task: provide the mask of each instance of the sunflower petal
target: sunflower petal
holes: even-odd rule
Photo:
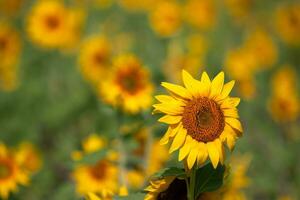
[[[197,159],[198,165],[202,165],[206,160],[208,155],[206,145],[204,143],[200,142],[197,147],[198,148],[198,152]]]
[[[240,102],[240,98],[233,98],[229,97],[227,98],[223,101],[222,102],[220,108],[221,106],[221,110],[222,109],[234,108],[238,106]]]
[[[178,161],[182,161],[190,152],[191,146],[191,141],[192,141],[190,136],[187,136],[186,139],[185,143],[182,148],[180,148],[179,152]]]
[[[194,165],[197,158],[197,152],[198,154],[197,149],[195,146],[191,149],[191,150],[188,156],[187,160],[188,168],[191,169],[192,169],[192,168]]]
[[[225,122],[233,128],[239,131],[239,132],[243,132],[242,126],[239,120],[235,118],[231,118],[227,117],[225,118]]]
[[[191,94],[195,97],[197,97],[201,91],[202,87],[201,82],[193,78],[187,71],[183,70],[182,69],[182,74],[183,82],[185,86]]]
[[[215,142],[210,142],[206,143],[206,144],[208,151],[209,156],[211,161],[214,168],[216,168],[219,162],[219,153],[217,148],[214,143]]]
[[[224,83],[223,89],[220,95],[221,96],[216,97],[216,100],[219,101],[223,100],[228,97],[233,88],[235,84],[235,81],[233,80],[229,82],[225,84]]]
[[[239,118],[238,111],[238,110],[234,108],[232,109],[224,109],[223,112],[224,116],[226,117]]]
[[[219,73],[213,80],[211,84],[211,88],[210,95],[211,98],[214,98],[221,94],[223,88],[224,80],[224,73],[223,71]]]
[[[170,115],[166,115],[162,117],[157,121],[168,124],[176,124],[180,122],[182,118],[182,116],[180,115],[176,116]]]
[[[162,82],[161,85],[166,88],[166,89],[172,93],[174,93],[174,94],[186,99],[191,99],[192,97],[191,95],[186,88],[183,87],[178,85],[165,82]]]
[[[186,133],[187,133],[186,129],[182,128],[179,130],[178,131],[178,132],[174,138],[173,142],[169,150],[169,153],[171,153],[178,149],[182,146],[185,141],[186,137]]]
[[[159,145],[164,145],[168,143],[169,142],[169,138],[170,136],[169,135],[172,129],[170,128],[172,127],[168,127],[167,131],[166,132],[162,138],[161,138],[159,143],[161,144]]]
[[[183,107],[173,104],[169,104],[162,103],[158,104],[155,104],[152,106],[156,109],[154,110],[158,110],[164,113],[171,115],[179,115],[183,113],[184,109]]]
[[[223,145],[221,141],[219,140],[221,139],[215,139],[215,142],[214,140],[215,145],[217,148],[219,153],[220,161],[221,164],[224,164],[224,159],[225,161],[224,156],[225,155],[224,152]]]

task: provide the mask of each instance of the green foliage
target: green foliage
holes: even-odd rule
[[[180,179],[182,179],[186,178],[186,174],[183,168],[173,167],[167,167],[169,168],[165,168],[158,172],[153,175],[153,178],[162,179],[166,177],[168,177],[172,176],[176,177]]]
[[[218,165],[216,169],[214,169],[211,163],[209,163],[204,166],[198,169],[196,173],[196,177],[195,192],[197,198],[201,193],[214,191],[221,187],[223,183],[224,174],[225,170],[225,166],[223,165]]]

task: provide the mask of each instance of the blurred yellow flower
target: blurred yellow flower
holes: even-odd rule
[[[275,14],[275,18],[276,26],[278,32],[283,41],[291,45],[299,45],[300,43],[300,4],[298,3],[299,4],[294,4],[282,6],[279,7]]]
[[[205,30],[210,29],[215,25],[217,16],[216,6],[214,0],[206,1],[208,0],[188,0],[184,8],[184,17],[187,22],[193,26],[200,29],[204,29]]]
[[[117,167],[107,160],[103,159],[98,161],[95,165],[83,165],[76,167],[72,174],[76,185],[76,191],[81,195],[85,195],[89,193],[95,193],[100,194],[100,196],[104,198],[112,196],[116,191],[118,187],[118,171]]]
[[[170,125],[169,128],[161,140],[161,144],[165,144],[169,143],[171,138],[172,143],[169,154],[179,149],[179,161],[186,159],[188,168],[191,170],[195,163],[199,165],[203,164],[209,157],[215,169],[219,162],[223,164],[225,157],[223,143],[227,142],[228,148],[233,149],[236,140],[243,132],[238,113],[237,107],[241,99],[228,96],[234,85],[234,80],[224,84],[224,72],[220,72],[212,81],[204,71],[200,81],[195,79],[187,72],[183,70],[182,75],[183,82],[185,87],[165,82],[161,85],[167,89],[170,95],[159,95],[155,98],[161,103],[153,105],[154,109],[153,113],[161,113],[166,114],[157,121]]]
[[[104,138],[100,136],[95,133],[90,135],[85,139],[83,140],[82,145],[83,149],[85,153],[92,153],[98,151],[106,146],[106,142],[105,138]]]
[[[18,164],[18,163],[15,156],[12,151],[11,151],[2,143],[0,143],[0,197],[4,199],[8,199],[9,195],[10,192],[14,192],[17,191],[17,187],[20,183],[20,185],[24,185],[28,184],[28,174],[25,173]]]
[[[36,172],[41,168],[42,162],[41,157],[39,152],[34,145],[28,142],[22,142],[18,147],[16,151],[16,159],[21,167],[25,170],[31,173],[35,173]]]
[[[19,58],[21,47],[21,43],[19,35],[16,30],[9,25],[9,24],[2,22],[0,22],[0,68],[10,67],[11,66],[17,64]]]
[[[161,36],[170,36],[177,32],[179,29],[181,25],[181,12],[180,7],[176,2],[172,1],[162,1],[161,3],[157,4],[156,8],[150,12],[150,16],[149,17],[151,26],[156,33]]]
[[[285,65],[280,69],[273,75],[271,85],[272,93],[269,99],[268,103],[268,107],[272,117],[275,121],[280,122],[284,122],[293,121],[299,116],[300,110],[300,104],[299,97],[297,91],[297,81],[296,72],[291,66]]]
[[[124,111],[135,114],[140,111],[148,108],[151,104],[152,100],[152,96],[153,86],[150,80],[150,75],[147,69],[143,67],[139,60],[135,56],[131,55],[120,55],[114,60],[113,64],[113,68],[110,74],[107,74],[107,78],[100,82],[99,88],[99,92],[104,101],[114,106],[120,106]]]
[[[99,35],[101,36],[94,36],[89,38],[85,41],[83,43],[80,51],[79,60],[80,68],[83,75],[87,80],[92,82],[93,83],[97,83],[102,80],[108,70],[110,63],[111,50],[111,46],[109,42],[106,37]]]
[[[277,60],[278,55],[277,57],[278,52],[277,51],[277,47],[274,42],[270,34],[263,30],[259,29],[258,29],[253,32],[249,34],[249,36],[246,40],[244,46],[245,50],[246,49],[247,53],[252,54],[255,59],[257,63],[257,67],[261,68],[262,69],[268,68],[274,65]]]
[[[29,13],[27,18],[27,22],[26,26],[28,35],[33,42],[38,45],[45,48],[64,48],[62,49],[73,47],[78,40],[80,35],[80,29],[82,22],[83,18],[83,14],[79,10],[66,8],[62,2],[57,0],[45,0],[43,1],[39,1],[34,5],[32,9]]]
[[[126,175],[126,177],[130,187],[137,189],[140,188],[143,184],[145,180],[145,176],[143,172],[139,170],[129,170]]]

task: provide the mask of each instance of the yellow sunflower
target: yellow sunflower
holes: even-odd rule
[[[148,200],[169,199],[179,199],[177,200],[186,199],[187,194],[186,185],[186,184],[185,180],[181,180],[171,176],[170,177],[166,177],[162,179],[154,180],[150,180],[150,185],[146,188],[144,189],[147,193],[144,199],[144,200]]]
[[[275,17],[276,27],[279,34],[283,41],[289,44],[294,45],[299,45],[300,43],[300,4],[297,4],[293,5],[281,6],[277,11]]]
[[[216,21],[217,14],[216,10],[216,6],[214,2],[215,1],[199,0],[188,0],[184,8],[184,16],[186,21],[193,26],[197,28],[206,30],[211,28],[215,25]]]
[[[151,26],[156,33],[161,36],[169,36],[175,33],[179,30],[181,23],[181,16],[180,7],[176,2],[170,1],[164,1],[160,3],[156,5],[156,7],[150,14],[150,22]]]
[[[80,51],[79,60],[80,68],[83,75],[87,80],[93,82],[91,83],[96,83],[100,81],[106,74],[107,71],[110,64],[111,46],[108,40],[103,36],[95,36],[88,38],[83,44]]]
[[[118,171],[117,167],[112,164],[112,163],[105,159],[103,159],[99,161],[94,165],[82,165],[77,167],[72,174],[76,185],[76,191],[81,195],[85,195],[92,192],[93,193],[97,193],[101,195],[101,197],[105,198],[109,196],[110,196],[116,192],[118,185]]]
[[[63,2],[56,0],[46,0],[44,1],[38,1],[34,6],[30,12],[27,21],[27,31],[30,38],[33,42],[42,47],[47,48],[68,48],[78,40],[79,34],[80,25],[83,17],[81,12],[77,10],[69,9],[64,6]]]
[[[114,60],[113,65],[112,73],[107,75],[107,79],[99,83],[99,92],[104,101],[114,106],[120,106],[123,110],[133,114],[146,109],[151,105],[152,99],[151,95],[153,90],[153,87],[150,81],[150,76],[148,70],[143,67],[140,62],[135,56],[131,55],[121,55]]]
[[[15,29],[13,28],[8,24],[0,21],[0,68],[9,67],[16,64],[19,58],[20,51],[21,47],[21,44],[19,35]]]
[[[0,197],[4,199],[8,198],[10,192],[14,192],[17,190],[17,186],[18,184],[22,185],[26,185],[28,182],[28,177],[26,173],[21,169],[17,162],[14,154],[9,150],[7,148],[4,144],[0,143]]]
[[[172,144],[169,150],[170,154],[179,148],[179,161],[186,159],[188,168],[191,169],[196,162],[200,165],[204,163],[209,157],[215,169],[219,162],[223,163],[225,158],[223,144],[225,141],[230,149],[234,147],[237,137],[241,136],[242,131],[242,126],[238,118],[239,118],[237,107],[240,101],[239,98],[230,97],[229,94],[234,85],[234,81],[224,84],[224,73],[220,72],[212,81],[204,71],[200,81],[195,79],[187,72],[183,70],[182,74],[184,87],[169,83],[163,82],[162,86],[166,88],[170,93],[170,95],[159,95],[155,98],[161,103],[153,105],[154,109],[154,113],[162,113],[166,114],[158,120],[160,122],[168,124],[169,128],[161,140],[161,144],[168,144],[171,138]]]
[[[10,0],[8,1],[4,0],[0,0],[0,12],[6,15],[10,16],[14,16],[18,14],[19,14],[19,12],[24,4],[24,0]]]
[[[35,173],[36,172],[41,168],[42,162],[41,157],[39,152],[34,145],[28,142],[22,142],[18,147],[16,150],[16,159],[21,167],[25,170],[31,173]]]

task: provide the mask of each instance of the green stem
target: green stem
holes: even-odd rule
[[[191,200],[195,200],[195,190],[196,174],[196,168],[195,166],[191,169],[190,182],[189,186],[189,190],[188,193],[189,191],[188,199]]]

